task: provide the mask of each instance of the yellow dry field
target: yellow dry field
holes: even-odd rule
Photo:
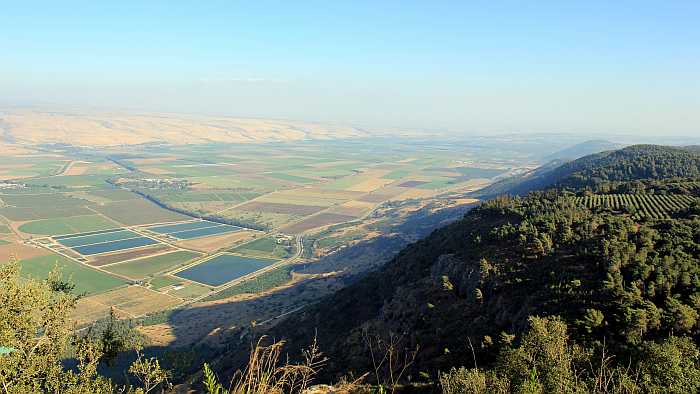
[[[102,306],[113,307],[117,310],[124,312],[132,317],[137,317],[146,314],[173,307],[181,303],[181,299],[146,289],[140,286],[135,285],[121,288],[87,298],[92,302],[86,306],[86,313],[97,313]]]
[[[34,175],[27,174],[29,175],[19,175],[15,174],[13,175],[9,174],[6,172],[0,171],[0,179],[5,180],[15,180],[29,178],[33,176]]]
[[[310,139],[351,138],[368,136],[367,132],[348,126],[292,121],[167,114],[140,114],[97,112],[75,113],[46,112],[38,110],[18,109],[3,113],[3,120],[8,126],[12,137],[20,143],[36,144],[47,143],[66,143],[76,145],[109,146],[155,142],[166,142],[176,144],[193,144],[213,142],[244,143],[255,143],[273,141],[294,141]]]
[[[476,179],[472,179],[461,185],[460,190],[467,192],[470,191],[474,191],[482,188],[494,182],[490,179],[486,179],[478,178]]]
[[[15,243],[0,246],[0,262],[9,261],[11,255],[13,255],[19,260],[27,259],[35,257],[49,255],[50,253],[48,250],[38,247]]]
[[[344,165],[353,164],[357,162],[346,160],[338,160],[340,161],[335,161],[319,163],[311,165],[309,166],[313,168],[321,169],[339,166]]]
[[[375,207],[375,203],[360,201],[350,201],[343,204],[333,207],[326,211],[326,212],[352,216],[357,217],[361,217],[368,213]]]
[[[171,171],[156,167],[147,167],[145,168],[141,168],[141,171],[151,174],[160,175],[169,174],[173,172]]]
[[[10,180],[28,178],[35,175],[30,173],[22,174],[13,174],[13,171],[19,169],[24,169],[33,167],[33,164],[8,164],[0,166],[0,179],[6,180]],[[12,154],[7,154],[8,157]],[[1,156],[5,154],[0,153]]]
[[[150,158],[146,158],[130,159],[130,161],[134,164],[138,166],[143,165],[160,164],[164,162],[177,160],[177,158],[173,156],[166,156],[164,157]]]
[[[182,241],[178,242],[177,245],[184,248],[192,249],[208,253],[224,248],[253,239],[259,233],[254,231],[244,231],[246,230],[218,236],[208,237]]]
[[[83,162],[72,162],[66,170],[67,171],[64,171],[62,175],[82,175],[87,171],[89,167],[89,163]]]
[[[88,297],[86,298],[82,298],[77,302],[76,306],[71,315],[76,324],[79,326],[93,322],[108,316],[111,308],[109,306],[91,299],[93,297]]]
[[[416,199],[425,198],[433,196],[436,192],[433,190],[425,189],[407,188],[403,188],[407,190],[395,198],[400,200],[409,199]]]
[[[11,156],[26,154],[30,152],[29,150],[21,146],[11,144],[7,144],[3,142],[0,142],[0,155],[9,155],[7,156],[13,155]]]
[[[15,169],[17,169],[30,168],[34,166],[32,164],[24,163],[20,163],[16,164],[6,164],[0,165],[0,171],[7,171]]]
[[[312,187],[282,191],[268,194],[260,197],[254,200],[260,202],[281,203],[303,205],[328,206],[342,203],[362,195],[364,193],[360,192],[341,190],[329,190]]]
[[[374,177],[347,188],[347,190],[361,192],[370,192],[383,187],[395,181],[391,179],[386,179],[379,177]]]

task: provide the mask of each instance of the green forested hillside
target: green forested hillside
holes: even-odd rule
[[[572,190],[590,189],[596,191],[603,187],[609,187],[617,183],[641,180],[668,180],[674,178],[700,178],[700,151],[695,147],[672,147],[653,145],[634,145],[618,150],[604,152],[583,157],[579,159],[555,166],[547,165],[527,176],[514,179],[506,179],[478,192],[482,196],[492,196],[505,193],[521,195],[534,190],[556,187]]]
[[[469,212],[464,219],[439,230],[404,250],[384,267],[335,294],[302,315],[281,324],[274,334],[300,344],[317,333],[320,345],[332,360],[325,370],[330,377],[378,370],[372,377],[380,381],[395,373],[386,363],[377,368],[376,354],[391,348],[395,359],[410,360],[403,377],[436,388],[440,375],[444,392],[575,391],[622,392],[695,392],[700,386],[700,353],[697,348],[700,308],[700,207],[697,183],[700,172],[700,159],[688,150],[650,146],[638,146],[582,158],[553,171],[556,187],[521,197],[498,197]],[[660,196],[648,200],[665,206],[663,216],[640,215],[620,204],[587,204],[584,198],[622,190],[637,196]],[[688,202],[681,206],[675,200]]]

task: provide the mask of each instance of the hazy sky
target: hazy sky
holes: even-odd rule
[[[700,1],[589,1],[378,1],[166,1],[112,1],[6,1],[0,9],[0,103],[71,105],[364,123],[376,125],[451,129],[474,132],[547,131],[700,134]]]

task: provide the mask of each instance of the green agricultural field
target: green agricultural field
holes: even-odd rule
[[[434,177],[427,183],[416,186],[416,188],[420,189],[424,189],[433,190],[447,188],[455,185],[460,182],[453,178],[445,177]]]
[[[230,250],[232,252],[257,257],[287,258],[291,255],[282,245],[278,245],[275,239],[271,237],[265,237],[247,243]]]
[[[201,255],[192,251],[180,251],[124,262],[105,267],[104,269],[114,273],[135,279],[139,279],[162,272],[173,269]]]
[[[178,178],[193,177],[225,176],[235,175],[237,171],[234,167],[222,165],[220,166],[216,165],[188,166],[184,166],[181,164],[177,165],[159,165],[156,167],[165,169],[171,175]],[[188,165],[192,164],[184,164]]]
[[[61,269],[62,278],[76,285],[74,291],[78,294],[86,294],[90,295],[107,291],[127,284],[127,281],[96,270],[75,262],[59,255],[50,255],[44,256],[36,257],[20,261],[21,275],[38,279],[43,279],[47,278],[49,273],[57,266]]]
[[[294,175],[303,177],[311,175],[319,177],[330,178],[336,179],[350,175],[354,173],[354,169],[363,166],[359,164],[355,164],[343,165],[334,167],[314,168],[305,168],[302,170],[298,170],[290,171],[287,173]]]
[[[104,175],[70,175],[68,176],[56,176],[40,178],[32,178],[24,181],[26,184],[35,185],[61,187],[86,187],[107,186]]]
[[[248,177],[244,177],[232,175],[233,176],[207,176],[188,178],[191,182],[212,188],[223,189],[247,189],[262,192],[267,192],[286,188],[284,184],[273,181],[275,180],[252,176]]]
[[[303,184],[308,184],[312,183],[319,182],[318,180],[306,177],[299,176],[286,173],[265,173],[264,176],[291,182]]]
[[[50,205],[56,207],[68,207],[85,205],[88,201],[82,199],[76,198],[64,193],[44,193],[40,194],[27,194],[3,195],[2,198],[6,205],[16,207],[33,207],[45,205]]]
[[[11,242],[3,239],[0,239],[0,246],[7,245],[11,244]]]
[[[13,168],[6,171],[4,175],[26,177],[34,177],[39,176],[43,177],[53,175],[59,172],[65,165],[67,161],[63,159],[34,157],[13,157],[9,156],[4,158],[0,158],[0,165],[28,165],[28,167]]]
[[[411,173],[409,170],[403,169],[399,169],[390,172],[384,175],[382,178],[386,179],[390,179],[397,180],[403,178],[407,176]]]
[[[11,233],[11,231],[6,225],[2,224],[0,224],[0,234],[7,234]]]
[[[40,220],[27,223],[20,226],[19,230],[25,233],[41,235],[54,235],[69,234],[96,231],[111,229],[119,226],[111,221],[100,215],[87,215],[85,216],[77,216],[62,218]]]
[[[348,231],[347,233],[337,236],[331,236],[319,239],[317,242],[317,246],[320,248],[326,248],[335,247],[346,244],[350,242],[355,240],[362,239],[365,235],[365,231],[357,230],[355,231]]]
[[[174,202],[225,202],[240,203],[256,197],[260,195],[260,193],[244,191],[238,192],[239,191],[225,190],[222,191],[214,190],[212,191],[194,191],[172,192],[164,192],[154,193],[154,196],[159,199],[169,203]]]
[[[43,205],[38,205],[33,207],[22,207],[0,208],[0,214],[10,220],[15,221],[24,221],[35,220],[70,217],[70,216],[89,215],[94,214],[94,212],[84,206],[65,206]]]
[[[116,221],[125,225],[135,225],[185,220],[192,218],[161,208],[152,202],[142,199],[137,200],[119,201],[92,208],[108,217]]]
[[[219,213],[218,216],[244,224],[250,224],[270,229],[278,228],[299,218],[299,216],[286,214],[262,212],[242,211],[235,209],[233,210],[229,210]]]
[[[3,195],[2,198],[6,205],[4,208],[0,208],[0,214],[13,221],[20,221],[59,218],[74,216],[95,214],[85,207],[90,204],[89,201],[77,198],[61,193],[47,193],[45,194],[23,194]]]
[[[169,291],[168,294],[181,298],[185,299],[189,299],[199,297],[211,292],[211,289],[205,286],[193,283],[189,283],[184,285],[183,289],[173,290]]]
[[[205,176],[201,177],[197,177],[187,178],[196,185],[200,185],[207,186],[213,188],[243,188],[247,187],[245,181],[239,177],[233,176]]]
[[[159,276],[152,278],[149,282],[152,288],[157,290],[163,288],[167,286],[183,283],[182,279],[171,277],[173,276],[163,275],[164,276]]]
[[[129,191],[120,189],[102,189],[98,190],[94,190],[90,191],[90,194],[107,200],[114,201],[119,201],[130,200],[140,198],[139,196]]]
[[[353,175],[342,178],[338,179],[331,183],[323,186],[324,188],[338,190],[344,190],[363,182],[372,179],[372,177],[365,176],[361,175]]]

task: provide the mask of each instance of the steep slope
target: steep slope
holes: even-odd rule
[[[501,197],[488,202],[466,214],[464,218],[405,248],[399,255],[383,267],[303,313],[280,324],[274,332],[275,337],[288,339],[294,347],[304,345],[316,334],[321,348],[331,357],[325,371],[328,378],[376,370],[370,349],[376,352],[392,343],[398,357],[402,359],[418,346],[419,350],[407,373],[429,379],[454,366],[471,365],[492,366],[500,349],[510,343],[504,333],[520,335],[527,327],[529,316],[560,316],[569,326],[572,337],[593,352],[602,342],[618,356],[619,363],[632,362],[647,346],[672,334],[696,340],[700,310],[700,183],[700,160],[687,150],[652,146],[639,146],[583,158],[554,170],[552,180],[561,187],[522,198]],[[602,204],[586,207],[569,193],[592,186],[603,191],[626,186],[625,180],[638,183],[635,196],[664,195],[658,201],[673,201],[664,220],[629,214],[628,209]],[[686,177],[682,182],[668,179]]]

